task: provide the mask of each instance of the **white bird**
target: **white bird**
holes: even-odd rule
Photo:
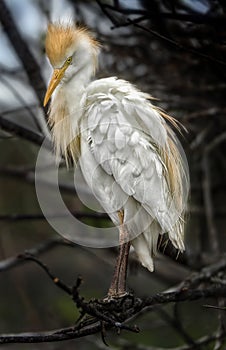
[[[157,248],[158,237],[167,231],[171,243],[180,251],[184,251],[184,212],[186,201],[188,174],[178,147],[175,135],[169,124],[178,127],[175,119],[169,116],[153,105],[151,101],[151,96],[138,90],[135,86],[124,80],[112,77],[91,81],[97,67],[100,45],[86,28],[77,27],[71,23],[49,23],[46,39],[46,53],[54,71],[48,87],[44,101],[45,106],[52,97],[49,113],[49,121],[51,128],[57,156],[63,155],[67,162],[71,159],[75,164],[79,160],[84,178],[96,197],[115,225],[119,226],[119,239],[120,249],[111,285],[108,292],[108,297],[118,297],[126,293],[126,280],[128,257],[131,242],[142,265],[151,271],[154,269],[153,258]]]

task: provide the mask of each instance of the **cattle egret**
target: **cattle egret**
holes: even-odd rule
[[[84,178],[98,200],[113,222],[119,229],[119,252],[112,281],[108,293],[108,297],[119,297],[126,294],[126,280],[128,257],[131,243],[141,264],[149,270],[154,271],[153,257],[157,249],[158,236],[167,232],[170,241],[180,251],[184,251],[184,210],[186,202],[185,188],[188,180],[187,170],[172,125],[179,129],[178,123],[171,117],[152,104],[152,99],[150,95],[142,92],[129,82],[115,77],[109,77],[91,81],[98,65],[98,55],[101,47],[88,29],[69,23],[58,23],[49,23],[46,39],[46,53],[54,70],[44,100],[45,107],[52,96],[49,112],[49,122],[51,126],[56,155],[65,157],[67,164],[71,159],[74,164],[79,160]]]

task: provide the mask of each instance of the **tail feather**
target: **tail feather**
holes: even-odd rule
[[[153,258],[155,254],[156,256],[158,239],[161,229],[159,225],[156,221],[153,221],[149,228],[146,230],[132,241],[132,244],[138,257],[138,258],[142,265],[152,272],[154,269],[154,265]]]
[[[141,234],[137,237],[131,242],[134,248],[139,260],[143,266],[149,270],[151,272],[155,271],[154,270],[154,264],[152,255],[149,248],[146,240],[143,234]]]
[[[131,241],[140,262],[140,263],[150,271],[153,272],[154,268],[154,264],[153,259],[157,252],[157,247],[159,235],[161,235],[162,231],[160,226],[157,221],[153,221],[149,228],[137,237]],[[183,230],[184,222],[179,219],[172,229],[168,233],[169,239],[175,248],[182,252],[185,250],[183,238]]]
[[[168,232],[168,235],[170,240],[176,249],[179,249],[181,252],[185,250],[184,241],[184,222],[182,218],[179,218],[179,219],[174,226],[173,229]]]

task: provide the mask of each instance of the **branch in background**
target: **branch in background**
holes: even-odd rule
[[[157,16],[162,19],[170,19],[188,21],[196,23],[210,23],[214,22],[220,25],[225,23],[225,16],[219,18],[217,17],[198,15],[192,15],[173,13],[161,13],[155,14],[147,10],[137,10],[120,8],[112,6],[107,4],[103,4],[100,0],[96,0],[98,4],[103,12],[110,20],[114,26],[112,29],[128,26],[132,25],[162,40],[166,43],[172,45],[177,48],[184,51],[188,52],[194,55],[194,56],[198,56],[212,63],[216,63],[225,66],[226,62],[217,58],[201,52],[196,50],[189,46],[182,45],[181,43],[170,38],[152,29],[142,25],[138,23],[148,19],[152,20],[152,16]],[[124,19],[115,18],[111,11],[119,13],[123,15],[129,15],[133,14],[142,15],[141,17],[135,19],[131,19],[127,17]]]
[[[63,246],[68,247],[73,249],[77,249],[78,245],[61,237],[62,236],[58,236],[51,239],[48,239],[34,247],[25,251],[25,253],[21,253],[15,256],[10,257],[3,260],[0,260],[0,272],[4,272],[21,265],[22,265],[30,260],[26,258],[28,256],[26,255],[33,256],[38,256],[48,252],[53,249],[59,246]],[[107,259],[100,258],[98,254],[95,253],[95,251],[82,246],[79,246],[79,250],[80,249],[86,254],[98,260],[102,263],[108,264],[111,265],[111,259],[105,260]],[[114,257],[115,259],[115,253],[114,255],[113,253]]]
[[[171,317],[164,309],[160,307],[156,307],[155,309],[157,312],[158,316],[160,316],[165,322],[167,324],[173,328],[184,341],[185,342],[189,345],[195,345],[195,342],[185,329],[183,327],[183,323],[174,316],[175,317]],[[174,304],[177,305],[179,304]]]
[[[160,12],[150,11],[147,9],[143,10],[141,9],[123,8],[115,5],[115,6],[110,5],[106,3],[102,3],[100,0],[96,0],[99,6],[100,6],[106,10],[107,9],[121,14],[132,15],[140,15],[145,16],[150,19],[158,17],[160,17],[167,20],[173,20],[186,22],[190,22],[198,24],[215,24],[219,26],[221,25],[225,25],[226,17],[225,15],[211,16],[213,15],[206,14],[208,15],[196,14],[190,14],[175,12]]]
[[[62,290],[67,294],[71,296],[72,296],[73,292],[72,288],[68,286],[57,277],[53,275],[53,274],[47,266],[47,265],[42,262],[33,254],[32,253],[30,249],[30,252],[27,251],[23,254],[18,255],[18,259],[23,260],[21,261],[26,261],[26,260],[34,262],[42,268],[50,278],[56,286]],[[43,252],[43,246],[41,251],[40,247],[39,249],[39,253],[42,252]],[[48,248],[49,251],[49,247],[46,246],[46,250]],[[54,243],[52,240],[52,244]],[[56,240],[55,243],[57,243]]]
[[[101,1],[97,0],[96,1],[102,11],[105,15],[105,16],[109,18],[112,23],[115,27],[118,27],[119,23],[118,19],[117,19],[107,11],[107,8],[105,3],[104,5]]]
[[[41,213],[36,213],[28,214],[10,213],[8,214],[0,214],[0,221],[7,221],[11,222],[28,221],[45,220],[45,216]],[[110,220],[108,215],[105,213],[98,213],[100,212],[91,213],[87,212],[71,211],[71,212],[75,217],[80,219],[84,218],[99,219],[108,219]],[[190,208],[189,208],[188,212],[193,214],[194,215],[202,216],[206,214],[205,210],[201,207],[192,207]],[[223,208],[219,208],[214,212],[216,213],[220,216],[225,216],[226,214],[226,209],[225,207]],[[60,213],[56,213],[52,215],[48,215],[48,218],[60,218],[65,217],[65,214]],[[0,166],[0,174],[7,174],[9,173],[9,169],[2,169]],[[22,172],[22,177],[25,177],[24,172]],[[20,176],[21,172],[16,173]],[[65,189],[61,187],[62,191],[63,190]]]
[[[181,287],[182,289],[195,288],[200,284],[207,281],[211,278],[211,279],[215,277],[218,273],[226,270],[226,255],[224,255],[220,260],[214,263],[204,267],[198,272],[193,273],[193,274],[188,277],[181,283]],[[220,279],[219,279],[217,283],[220,283]]]
[[[8,221],[12,222],[36,220],[44,220],[47,218],[41,213],[39,214],[6,214],[0,215],[0,221]],[[110,219],[108,215],[104,213],[94,212],[96,213],[85,212],[75,211],[71,211],[71,214],[75,217],[79,219],[89,218],[90,219]],[[52,215],[48,215],[48,218],[62,218],[66,216],[66,214],[58,213],[56,213]]]
[[[219,341],[225,340],[226,336],[226,334],[225,333],[220,335],[216,333],[214,333],[214,334],[201,337],[201,338],[196,339],[194,345],[184,345],[176,347],[166,348],[164,346],[164,349],[157,346],[147,346],[139,344],[138,346],[135,345],[126,340],[122,339],[121,338],[119,343],[123,347],[120,349],[125,349],[125,350],[129,349],[138,350],[193,350],[197,349],[198,350],[202,349],[204,350],[204,346],[206,346],[214,342]]]
[[[38,256],[54,248],[59,245],[74,246],[74,244],[60,237],[55,237],[57,238],[50,239],[42,243],[31,249],[27,250],[27,254]],[[23,254],[16,255],[18,256],[8,258],[4,260],[0,261],[0,272],[6,271],[16,266],[18,266],[24,263],[26,259],[22,259]]]
[[[2,26],[8,37],[20,60],[27,75],[30,85],[33,89],[36,95],[41,106],[43,106],[43,101],[46,88],[45,83],[42,76],[40,72],[40,68],[36,60],[28,46],[26,42],[21,35],[16,26],[13,18],[4,0],[0,0],[0,21],[2,24]],[[47,108],[43,109],[45,113],[45,117],[47,114]]]
[[[29,113],[30,117],[32,117],[33,120],[35,125],[36,125],[38,132],[42,133],[42,130],[37,114],[36,115],[33,111],[26,103],[27,103],[26,99],[21,96],[11,82],[10,82],[2,76],[0,78],[3,81],[4,85],[8,87],[8,88],[17,100],[18,101],[22,104],[23,107],[21,108],[23,109]],[[17,110],[17,114],[18,112],[18,111],[19,107]],[[5,113],[3,114],[9,114],[7,113],[3,112]]]
[[[1,117],[4,117],[11,114],[16,114],[21,112],[25,112],[27,110],[31,115],[31,113],[34,114],[33,109],[37,109],[37,104],[27,104],[24,106],[22,106],[11,109],[6,109],[8,110],[1,111]]]
[[[35,168],[33,167],[13,167],[10,166],[6,167],[0,167],[0,176],[5,176],[19,179],[25,181],[29,184],[33,185],[35,180]],[[70,182],[60,182],[59,185],[59,189],[65,192],[75,196],[77,195],[75,188]],[[43,185],[41,186],[47,186],[49,190],[50,189],[56,190],[56,185],[51,183],[50,181],[46,180],[42,179],[44,180],[39,180],[39,183]],[[48,144],[44,144],[46,145],[48,150],[51,150],[51,142]],[[0,126],[1,124],[1,117],[0,119]]]
[[[133,21],[128,19],[129,24],[130,23],[136,27],[143,30],[152,35],[153,35],[169,44],[174,46],[179,49],[190,53],[194,55],[194,56],[198,56],[212,63],[217,63],[221,65],[226,66],[226,62],[218,59],[209,55],[203,53],[194,49],[191,47],[183,45],[182,44],[155,31],[139,24],[137,23],[133,23]]]
[[[164,240],[163,238],[160,238],[158,244],[158,251],[164,255],[168,257],[174,261],[176,260],[178,264],[181,264],[189,267],[189,266],[186,254],[182,254],[178,255],[178,251],[171,244],[168,239]],[[42,213],[36,214],[20,214],[14,213],[16,214],[0,214],[0,222],[4,221],[15,222],[27,221],[46,220],[46,217]],[[109,216],[105,213],[94,212],[70,211],[71,214],[78,219],[82,219],[105,220],[110,220]],[[48,216],[48,218],[63,218],[67,216],[61,213],[56,213]],[[28,176],[28,173],[23,171],[23,169],[18,171],[18,176],[27,177],[31,180],[31,176]],[[64,188],[60,186],[60,189],[64,190]],[[74,190],[73,187],[70,193]],[[1,174],[1,167],[0,172]],[[1,267],[0,270],[1,272]]]
[[[43,142],[45,138],[44,138],[43,134],[38,133],[31,130],[32,129],[27,129],[20,125],[10,120],[4,118],[0,116],[0,127],[5,131],[20,137],[33,143],[40,146]],[[50,143],[46,142],[45,144],[48,149],[51,150],[53,149],[51,141],[48,142]]]
[[[214,214],[212,197],[211,190],[211,180],[210,167],[208,153],[204,152],[202,161],[203,175],[203,197],[206,216],[207,225],[208,239],[209,248],[212,253],[216,255],[220,253],[218,238],[217,231],[214,218]]]

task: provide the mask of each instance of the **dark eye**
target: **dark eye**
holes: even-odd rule
[[[72,60],[72,56],[68,57],[66,61],[68,63],[66,64],[71,64]]]

